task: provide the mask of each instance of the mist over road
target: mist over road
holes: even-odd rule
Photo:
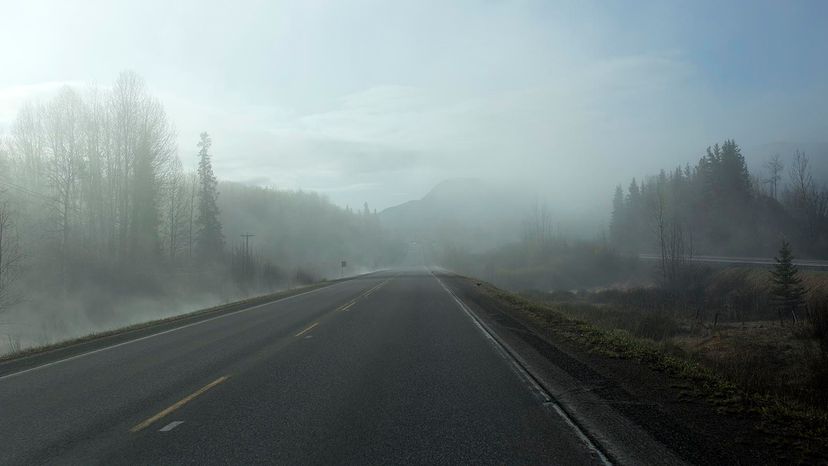
[[[291,297],[20,372],[0,376],[0,464],[70,463],[74,464],[303,463],[397,464],[402,463],[529,463],[586,464],[599,462],[600,456],[567,421],[544,402],[435,275],[422,266],[361,276]]]

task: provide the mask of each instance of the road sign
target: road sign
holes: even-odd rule
[[[341,267],[343,268],[347,267],[347,261],[341,261]]]

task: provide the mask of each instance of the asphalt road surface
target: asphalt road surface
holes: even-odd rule
[[[440,464],[595,464],[603,458],[566,419],[549,406],[434,274],[424,267],[372,274],[344,281],[292,297],[56,361],[0,377],[0,464]]]

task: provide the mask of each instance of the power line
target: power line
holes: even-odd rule
[[[22,186],[16,184],[0,178],[0,184],[4,185],[8,187],[16,190],[19,192],[48,201],[53,202],[57,200],[54,197],[43,194]],[[75,212],[80,214],[81,209],[73,205],[69,207]]]
[[[15,189],[20,192],[33,196],[48,200],[53,200],[53,198],[49,196],[39,193],[19,185],[17,185],[6,180],[0,179],[0,183],[10,188]]]

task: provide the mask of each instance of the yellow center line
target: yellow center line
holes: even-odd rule
[[[208,390],[225,381],[230,377],[228,376],[222,376],[172,405],[153,416],[136,425],[130,429],[130,432],[134,433],[142,430],[183,406]]]
[[[357,302],[355,301],[357,300],[353,300],[337,308],[338,311],[342,311],[348,308]]]
[[[315,322],[308,327],[303,330],[295,335],[295,337],[298,337],[303,335],[315,327],[319,325],[319,322]]]
[[[380,283],[347,303],[336,309],[339,311],[346,311],[355,304],[359,300],[370,295],[377,289],[385,283]]]
[[[369,296],[396,277],[396,276],[389,278],[373,287],[360,295],[349,302],[341,306],[336,309],[338,311],[346,311],[356,304],[358,300],[365,298]]]

